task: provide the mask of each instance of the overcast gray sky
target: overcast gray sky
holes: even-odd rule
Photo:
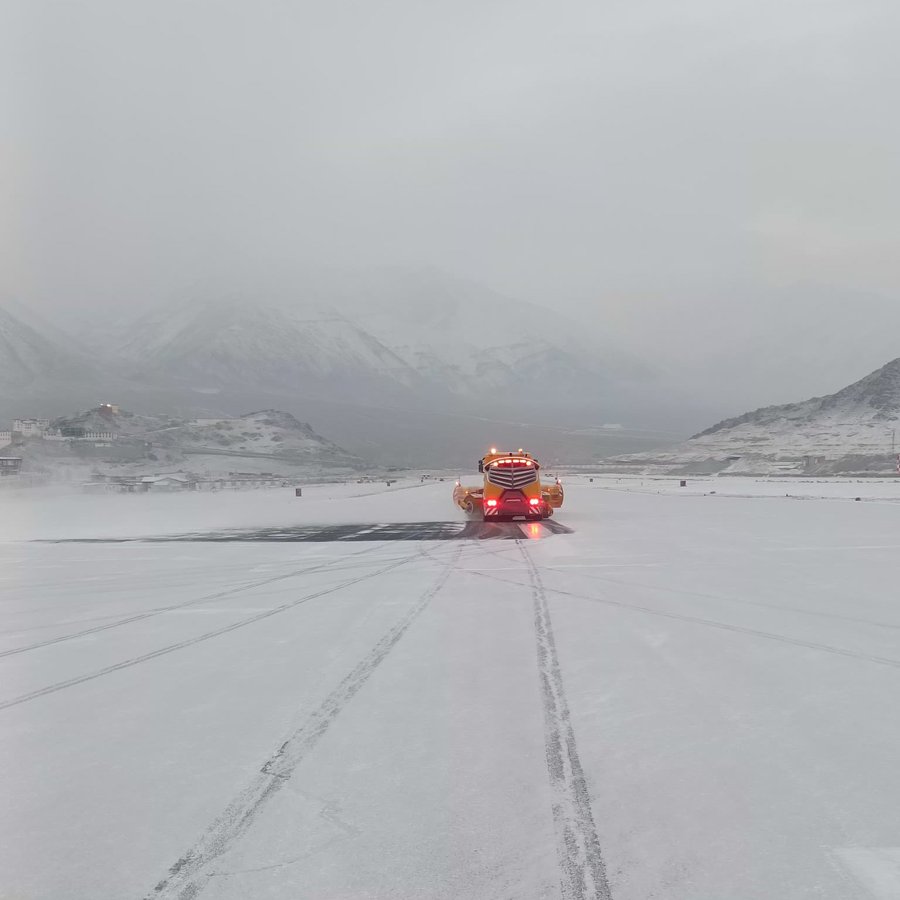
[[[600,299],[606,310],[674,302],[688,311],[695,296],[752,297],[752,290],[807,280],[900,296],[900,115],[900,5],[894,0],[561,0],[536,3],[529,0],[322,0],[317,3],[255,0],[2,0],[0,4],[2,273],[6,288],[28,302],[79,304],[172,298],[186,284],[210,274],[244,276],[287,259],[299,265],[432,264],[536,301],[583,310]]]

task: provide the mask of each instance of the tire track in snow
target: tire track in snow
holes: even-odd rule
[[[360,690],[417,618],[444,586],[455,568],[463,547],[458,545],[454,554],[436,581],[374,646],[320,705],[263,765],[253,782],[240,793],[192,847],[173,864],[165,878],[146,896],[146,900],[191,900],[201,893],[214,873],[204,870],[233,846],[254,822],[267,804],[288,782],[301,762],[305,759],[341,712]]]
[[[790,612],[802,615],[830,619],[879,628],[894,630],[900,630],[900,623],[892,623],[803,608],[736,597],[731,597],[645,583],[624,581],[577,571],[571,571],[574,575],[606,584],[626,588],[637,587],[651,592],[673,594],[679,596],[685,596],[691,599],[697,598],[774,610],[780,612]],[[547,567],[547,571],[566,574],[571,570],[564,570],[557,567]]]
[[[518,545],[525,562],[532,592],[539,672],[544,713],[546,758],[553,800],[552,810],[557,838],[557,853],[562,874],[561,885],[563,900],[612,900],[592,812],[588,788],[578,753],[558,659],[546,595],[539,572],[524,544]]]
[[[19,647],[0,651],[0,659],[65,642],[151,618],[164,613],[182,609],[201,603],[220,599],[280,581],[329,568],[340,562],[348,560],[348,556],[341,556],[332,561],[301,569],[255,582],[168,606],[153,609],[69,634]],[[379,547],[370,547],[349,556],[357,556],[370,552]]]
[[[126,669],[231,632],[295,608],[304,603],[372,579],[399,567],[424,557],[425,553],[417,552],[368,574],[344,581],[332,586],[307,595],[217,629],[103,668],[91,673],[65,680],[0,703],[0,711],[100,678],[120,670]]]
[[[900,669],[900,659],[881,656],[802,639],[790,637],[782,634],[690,615],[673,612],[607,598],[592,596],[555,588],[545,588],[549,593],[644,613],[651,615],[757,637],[803,648],[816,650],[889,667]],[[525,586],[520,582],[498,577],[485,572],[468,569],[466,573],[511,585]]]

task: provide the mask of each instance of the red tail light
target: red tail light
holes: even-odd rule
[[[498,501],[495,499],[487,499],[485,502],[488,507],[495,507],[498,505]]]
[[[541,501],[540,498],[534,497],[533,497],[529,499],[529,503],[531,506],[535,506],[539,505]]]

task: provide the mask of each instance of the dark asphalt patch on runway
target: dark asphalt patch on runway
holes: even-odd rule
[[[459,540],[463,539],[488,540],[504,540],[545,537],[554,534],[572,533],[572,529],[551,520],[536,522],[439,522],[321,525],[310,525],[191,533],[178,535],[142,538],[70,539],[50,543],[118,543],[134,541],[152,542],[308,542],[423,541]]]

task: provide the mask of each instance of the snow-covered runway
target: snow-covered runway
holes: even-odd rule
[[[302,502],[277,491],[238,496],[53,498],[26,501],[2,526],[0,652],[0,897],[7,898],[526,898],[895,898],[900,896],[900,719],[895,712],[900,679],[900,483],[789,486],[732,481],[689,485],[583,477],[567,480],[567,502],[558,519],[573,535],[526,525],[517,539],[499,540],[287,540],[94,543],[30,542],[251,529],[454,521],[448,484],[311,488]]]

